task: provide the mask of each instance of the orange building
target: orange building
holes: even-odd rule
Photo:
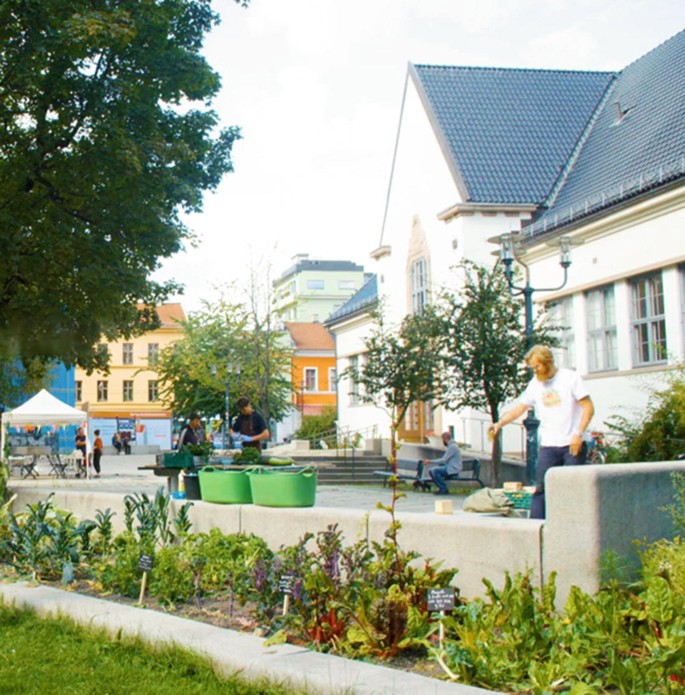
[[[325,406],[336,407],[336,383],[335,350],[333,339],[323,324],[304,322],[285,322],[285,328],[290,336],[293,353],[291,370],[292,378],[292,404],[301,416],[319,414]]]

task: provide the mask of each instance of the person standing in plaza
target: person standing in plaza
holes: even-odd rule
[[[93,467],[95,471],[95,477],[100,477],[101,467],[101,459],[103,451],[103,442],[100,436],[100,430],[98,429],[94,431],[93,451],[92,456]]]
[[[186,445],[198,445],[205,441],[204,431],[201,424],[200,416],[196,413],[191,413],[188,424],[181,432],[177,445],[177,449],[180,453]]]
[[[240,414],[234,419],[231,429],[232,436],[237,436],[244,446],[251,447],[262,450],[262,442],[268,440],[270,434],[263,417],[253,409],[251,404],[248,398],[243,396],[236,401],[236,406]]]
[[[530,518],[545,519],[545,495],[544,480],[546,472],[552,467],[566,465],[581,465],[586,462],[587,448],[587,429],[594,414],[594,407],[586,386],[576,371],[556,367],[551,349],[542,345],[535,345],[525,354],[525,362],[532,370],[534,375],[515,406],[489,427],[489,434],[493,439],[503,426],[513,421],[533,407],[540,422],[539,433],[540,444],[536,480],[536,487],[531,504]]]
[[[75,451],[80,452],[85,466],[87,459],[87,440],[86,436],[82,427],[78,427],[76,433],[74,440]]]

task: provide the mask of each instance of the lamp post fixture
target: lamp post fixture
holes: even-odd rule
[[[529,266],[520,259],[525,254],[525,250],[521,248],[520,233],[513,231],[488,239],[488,242],[499,244],[500,250],[492,254],[500,257],[510,293],[513,296],[522,296],[524,300],[524,330],[526,351],[532,347],[532,337],[534,325],[532,295],[536,292],[549,292],[561,289],[566,285],[568,278],[568,269],[571,264],[570,252],[572,245],[580,243],[567,236],[562,236],[547,245],[559,247],[560,253],[560,263],[564,273],[562,282],[558,286],[550,288],[535,288],[531,286]],[[535,483],[538,455],[538,430],[540,422],[535,415],[535,411],[531,408],[523,422],[526,432],[526,476],[530,484]],[[524,283],[521,287],[514,283],[514,261],[524,268]]]

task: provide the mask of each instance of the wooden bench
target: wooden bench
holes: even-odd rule
[[[390,478],[394,476],[399,482],[412,482],[413,488],[417,490],[430,491],[430,487],[433,482],[428,478],[418,478],[418,462],[414,460],[404,459],[397,458],[397,471],[394,475],[389,463],[384,471],[373,471],[373,475],[383,478],[383,485],[386,486]],[[462,470],[457,474],[452,474],[446,477],[446,481],[477,483],[482,487],[486,487],[480,477],[481,460],[474,458],[462,460]]]

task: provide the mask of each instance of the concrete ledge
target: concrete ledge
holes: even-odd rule
[[[455,583],[464,597],[470,598],[484,594],[483,576],[500,587],[505,571],[514,572],[532,569],[535,577],[541,577],[539,538],[539,528],[542,522],[458,513],[451,515],[406,512],[396,514],[402,526],[398,537],[403,550],[412,550],[459,570]],[[390,523],[390,514],[380,511],[369,513],[359,510],[328,507],[298,508],[273,508],[254,505],[222,505],[195,501],[189,513],[194,532],[207,532],[215,526],[225,533],[252,533],[264,539],[272,549],[297,543],[306,532],[317,533],[336,523],[342,531],[345,543],[350,544],[364,537],[381,542]],[[112,522],[116,533],[123,530],[124,511],[123,494],[56,490],[55,505],[70,511],[78,518],[94,518],[97,511],[109,508],[117,513]],[[45,498],[51,490],[21,487],[16,489],[15,511]],[[178,510],[183,501],[172,500],[171,510]]]
[[[564,602],[571,586],[575,585],[587,592],[594,593],[600,586],[602,557],[609,552],[617,554],[634,574],[639,565],[635,540],[650,542],[673,536],[674,530],[670,516],[659,508],[673,502],[674,491],[671,476],[677,472],[685,475],[685,462],[655,462],[651,463],[596,465],[553,468],[546,475],[546,507],[547,519],[543,531],[543,572],[545,576],[555,570],[558,574],[557,584],[559,601]]]
[[[6,603],[35,610],[39,616],[67,616],[81,625],[104,629],[111,635],[121,634],[140,638],[151,645],[174,644],[207,657],[219,673],[228,676],[236,674],[247,680],[266,678],[275,683],[281,683],[301,693],[380,695],[413,695],[417,693],[439,695],[479,695],[493,692],[478,688],[441,681],[397,670],[310,651],[289,644],[266,647],[262,638],[160,613],[46,587],[18,584],[0,584],[0,596]]]
[[[484,595],[485,587],[482,581],[485,577],[496,586],[502,586],[505,571],[512,573],[532,570],[533,579],[539,581],[542,575],[540,537],[542,521],[460,513],[448,515],[409,513],[395,515],[402,526],[398,533],[398,540],[402,549],[419,551],[423,557],[443,561],[444,565],[459,569],[454,582],[466,599]],[[380,511],[369,514],[369,541],[382,542],[389,521],[389,514]]]

